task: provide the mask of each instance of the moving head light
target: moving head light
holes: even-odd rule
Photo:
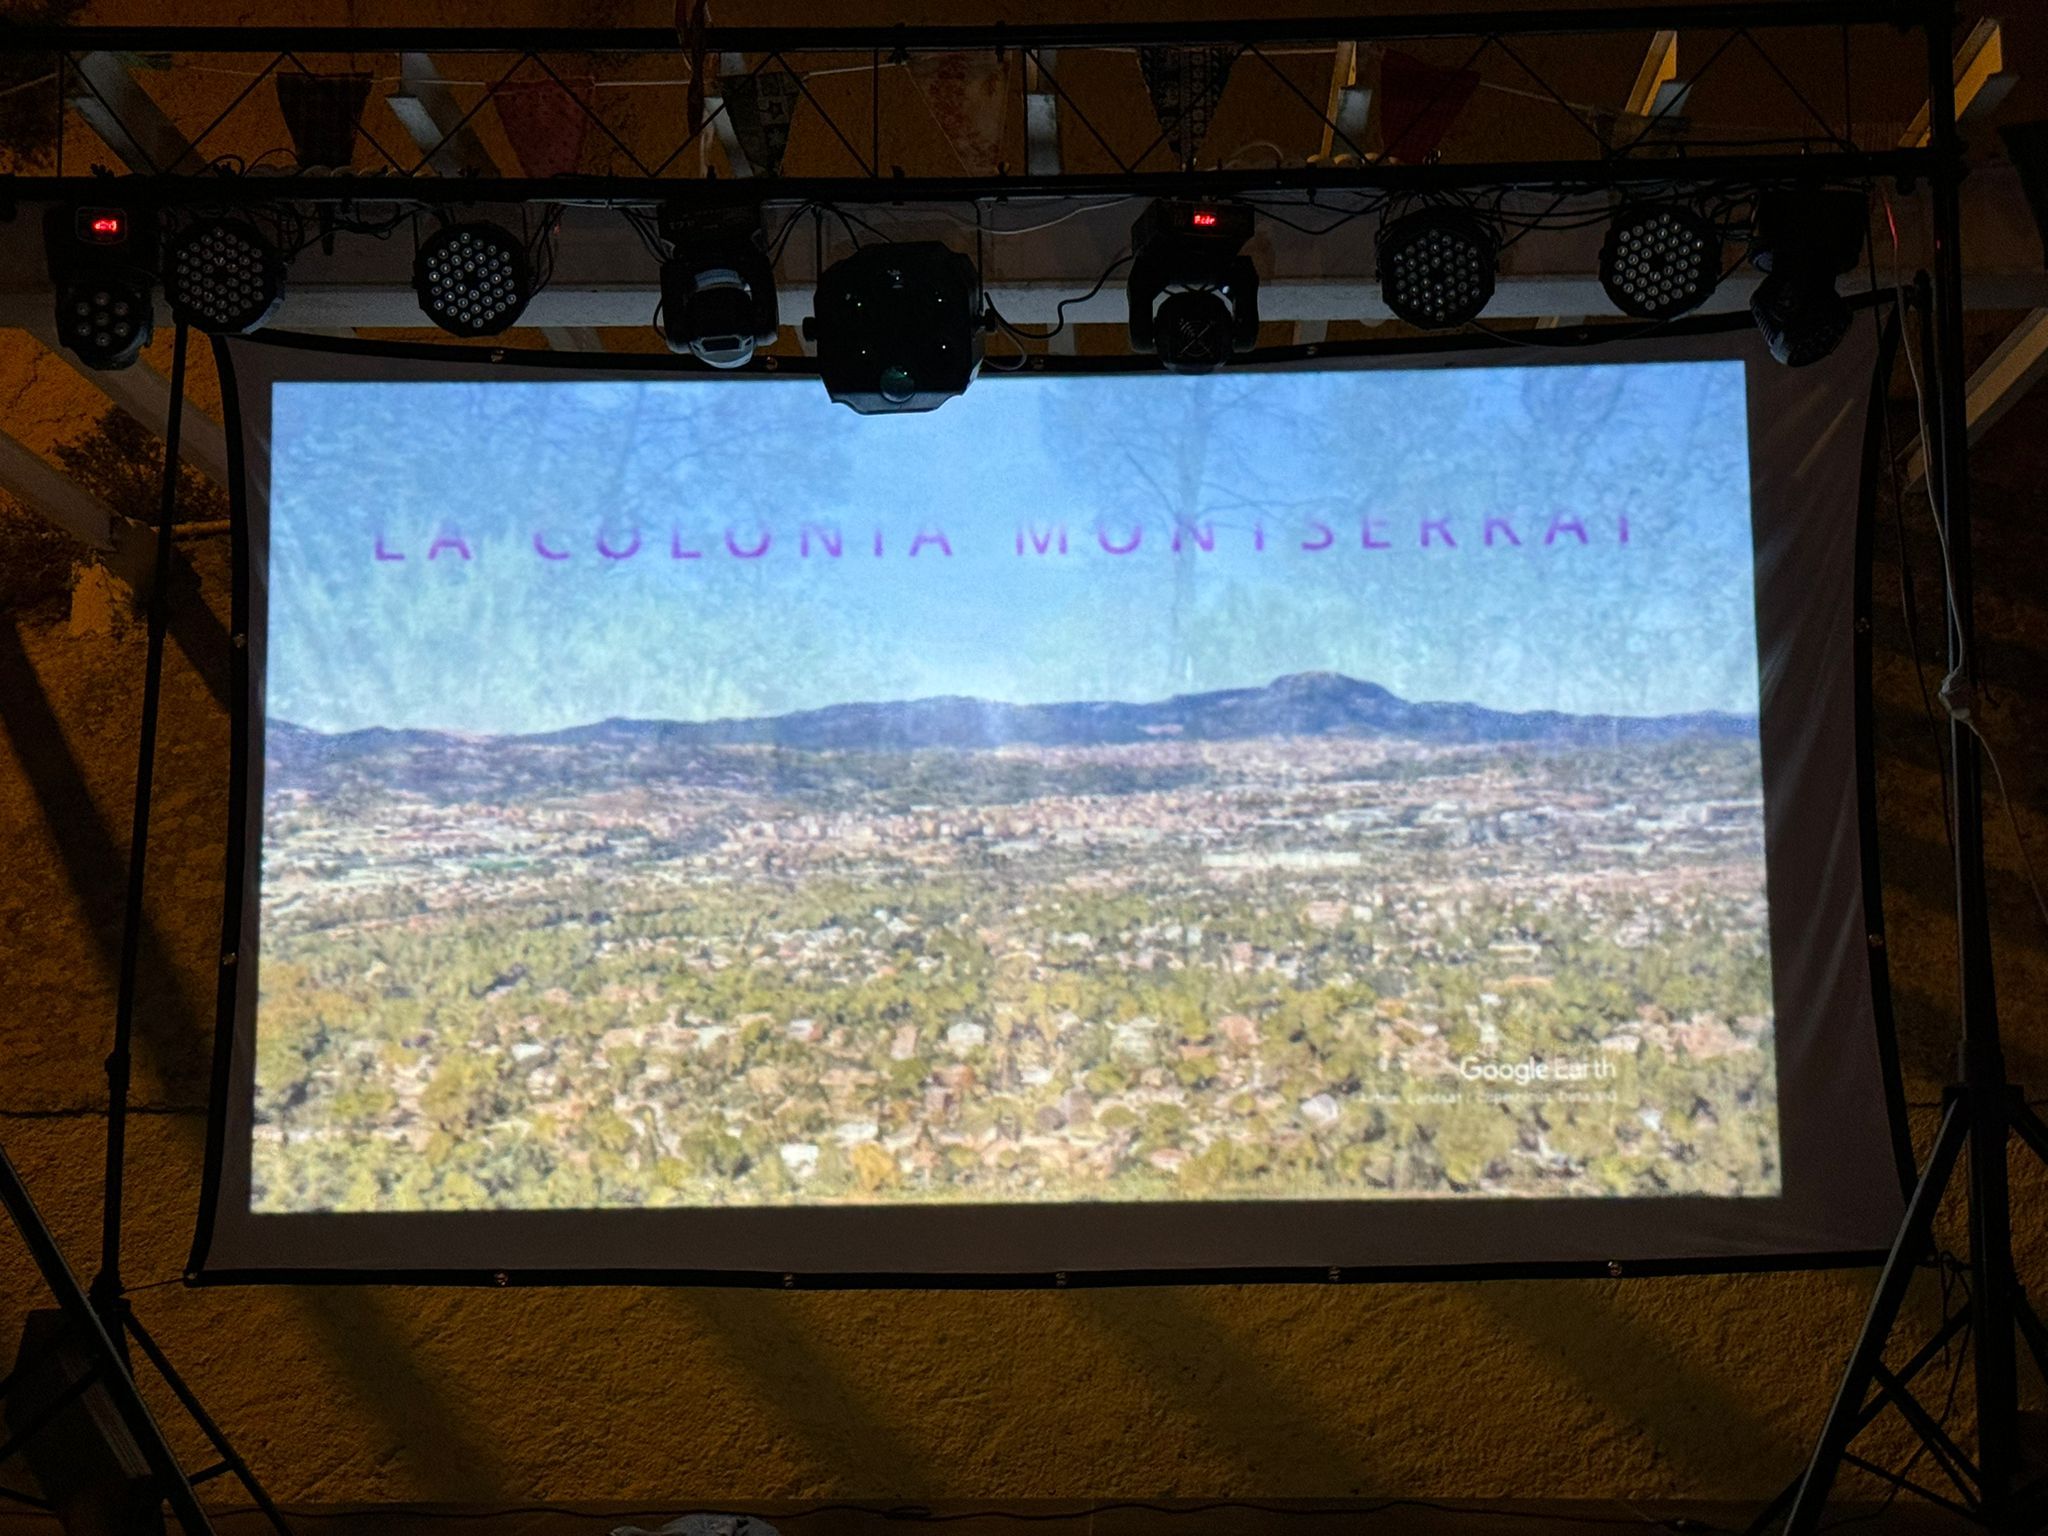
[[[712,367],[731,370],[750,363],[758,350],[772,346],[778,335],[779,315],[775,277],[757,215],[749,210],[690,215],[665,207],[660,212],[660,230],[672,253],[661,269],[663,335],[670,351],[690,354]]]
[[[1258,270],[1242,249],[1253,233],[1254,214],[1246,203],[1161,200],[1151,203],[1133,226],[1132,243],[1136,253],[1127,282],[1130,340],[1134,351],[1156,353],[1168,372],[1195,374],[1211,372],[1227,363],[1235,351],[1256,345],[1258,330]]]
[[[1751,312],[1775,360],[1790,367],[1807,366],[1831,354],[1847,334],[1851,321],[1849,306],[1836,287],[1839,277],[1855,268],[1863,248],[1868,220],[1867,196],[1855,190],[1788,189],[1764,194],[1758,204],[1750,259],[1766,276],[1752,297]]]

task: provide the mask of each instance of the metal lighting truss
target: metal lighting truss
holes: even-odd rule
[[[1771,185],[1924,185],[1926,211],[1900,235],[1907,262],[1930,255],[1932,415],[1924,474],[1946,542],[1959,1026],[1963,1047],[1941,1123],[1807,1475],[1758,1524],[1784,1513],[1788,1531],[1816,1531],[1837,1470],[1852,1464],[2000,1530],[2030,1529],[2048,1507],[2048,1479],[2026,1483],[2019,1446],[2018,1361],[2023,1349],[2048,1372],[2048,1333],[2014,1273],[2007,1160],[2015,1142],[2048,1159],[2048,1131],[2009,1081],[2000,1045],[1984,870],[1983,758],[1969,710],[1975,682],[1967,447],[1979,404],[1963,370],[1964,233],[1994,253],[1985,303],[2043,304],[2033,242],[2010,185],[1965,196],[1959,120],[1997,76],[1995,40],[1974,32],[1958,53],[1946,4],[1867,0],[1772,2],[1202,24],[586,30],[0,27],[0,54],[49,53],[57,141],[75,111],[132,174],[18,176],[0,187],[16,218],[0,228],[0,323],[45,324],[49,297],[25,204],[123,203],[139,209],[270,208],[304,226],[282,324],[377,325],[409,254],[371,236],[437,210],[481,209],[537,222],[564,306],[530,305],[527,319],[550,328],[645,322],[656,292],[654,256],[622,218],[660,206],[754,206],[788,221],[816,210],[815,246],[831,224],[963,221],[982,254],[990,292],[1019,319],[1053,318],[1050,294],[1086,290],[1129,226],[1128,209],[1091,220],[1089,207],[1165,195],[1255,199],[1275,240],[1261,307],[1280,319],[1370,318],[1370,219],[1393,199],[1458,200],[1539,231],[1552,209],[1585,226],[1613,194],[1641,188],[1738,204]],[[1394,165],[1362,143],[1357,61],[1361,45],[1447,39],[1469,45],[1465,68],[1498,54],[1527,76],[1528,95],[1577,121],[1587,148],[1581,158]],[[1271,75],[1300,106],[1302,139],[1319,143],[1318,163],[1244,170],[1200,165],[1196,135],[1165,122],[1150,144],[1113,143],[1078,56],[1136,49],[1198,50]],[[417,152],[400,159],[361,123],[355,129],[385,163],[382,173],[264,174],[208,150],[263,80],[321,53],[393,56],[403,91],[390,99]],[[1026,98],[1024,167],[981,176],[907,174],[890,161],[884,73],[925,53],[979,53],[1016,75]],[[1927,110],[1903,137],[1881,144],[1816,110],[1764,44],[1785,31],[1841,33],[1845,62],[1859,31],[1916,28],[1925,44]],[[713,59],[726,82],[786,71],[785,97],[821,121],[851,170],[789,177],[708,173],[707,135],[724,142],[730,97],[711,93]],[[539,178],[500,176],[472,127],[481,108],[520,76],[554,79],[610,147],[606,173]],[[0,1162],[0,1188],[69,1312],[101,1318],[94,1355],[119,1380],[117,1331],[136,1331],[119,1270],[121,1138],[126,1109],[126,1007],[109,1064],[111,1118],[102,1265],[87,1302]],[[1689,86],[1737,52],[1759,56],[1813,126],[1793,144],[1704,145],[1669,131]],[[560,56],[667,58],[688,89],[680,130],[652,154],[562,82]],[[1647,34],[1650,46],[1621,130],[1572,103],[1528,65],[1526,39]],[[1893,1367],[1885,1359],[1909,1280],[1931,1254],[1934,1216],[1966,1167],[1968,1298],[1929,1343]],[[267,56],[229,105],[188,136],[129,76],[123,58],[157,58],[172,72],[212,55]],[[1974,1370],[1974,1447],[1951,1434],[1913,1393],[1922,1372],[1965,1329]],[[1896,1408],[1950,1488],[1945,1493],[1855,1454],[1855,1435],[1886,1410]],[[432,60],[456,53],[511,61],[466,109]],[[1563,261],[1537,273],[1552,315],[1602,311]],[[169,389],[165,494],[154,553],[160,570],[173,519],[182,383]],[[1303,49],[1330,52],[1330,90],[1313,98],[1275,60]],[[805,73],[811,67],[868,76],[866,96],[830,108]],[[1057,136],[1070,123],[1115,169],[1065,171]],[[1721,39],[1688,82],[1677,79],[1676,37],[1694,31]],[[995,240],[1025,203],[1074,218],[1060,227]],[[2043,348],[2029,341],[1994,358],[2002,379],[2027,377]],[[161,663],[162,581],[152,588],[152,672]],[[139,774],[135,847],[147,847],[147,773]],[[157,1467],[167,1494],[179,1497],[176,1467]],[[140,860],[131,869],[131,948]],[[787,241],[786,268],[812,242]],[[1504,274],[1504,296],[1530,267]]]
[[[412,240],[352,240],[346,231],[456,212],[523,225],[551,257],[552,274],[520,323],[560,332],[647,324],[659,291],[655,262],[618,211],[758,206],[773,228],[808,211],[824,222],[819,239],[802,227],[780,252],[785,324],[803,317],[822,245],[867,234],[976,242],[992,302],[1014,323],[1054,324],[1057,299],[1087,290],[1128,234],[1132,201],[1159,196],[1243,196],[1262,207],[1262,314],[1308,327],[1389,318],[1372,277],[1372,231],[1389,203],[1475,201],[1530,237],[1508,241],[1493,318],[1611,314],[1597,279],[1598,219],[1617,192],[1740,199],[1762,185],[1922,180],[1935,162],[1925,142],[1902,142],[1869,99],[1859,112],[1852,69],[1822,111],[1771,52],[1782,37],[1839,34],[1845,65],[1877,36],[1920,24],[1917,8],[1889,0],[1790,1],[1207,23],[596,29],[0,26],[0,53],[45,55],[55,170],[12,180],[19,202],[122,201],[135,207],[290,208],[306,233],[276,325],[310,330],[419,324],[407,272]],[[1546,119],[1584,152],[1558,158],[1396,163],[1367,140],[1361,49],[1435,41],[1461,50],[1460,76],[1487,67],[1512,85],[1519,112]],[[1248,167],[1202,162],[1188,107],[1135,113],[1132,58],[1212,57],[1273,103],[1260,128],[1307,161]],[[265,129],[266,83],[344,53],[386,93],[368,95],[350,167],[308,169],[221,152]],[[902,159],[973,162],[913,93],[890,87],[896,74],[934,56],[970,57],[1013,109],[992,174],[936,173]],[[477,129],[494,100],[536,87],[577,118],[599,172],[537,177],[504,173]],[[1611,110],[1576,104],[1536,67],[1531,40],[1562,37],[1649,47],[1644,84]],[[1966,217],[1998,231],[1973,303],[2025,308],[2048,300],[2045,276],[1996,174],[1976,180]],[[1783,128],[1770,140],[1688,139],[1681,116],[1693,90],[1741,63],[1754,72]],[[735,125],[735,97],[773,77],[809,143],[801,175],[752,165]],[[26,218],[0,232],[1,324],[40,325],[47,294]],[[1075,324],[1120,321],[1122,298],[1114,284],[1056,317]],[[180,123],[160,101],[218,100],[221,69],[246,76],[224,106]],[[1381,107],[1378,142],[1397,145],[1433,100]],[[126,174],[78,174],[80,126],[89,127]],[[1755,275],[1732,271],[1710,306],[1731,311],[1747,304]],[[1929,247],[1910,201],[1899,210],[1909,262]],[[211,91],[143,87],[211,70]],[[591,82],[668,87],[665,93],[584,88]],[[1701,56],[1679,79],[1678,37]],[[448,80],[442,66],[460,57],[471,83]]]

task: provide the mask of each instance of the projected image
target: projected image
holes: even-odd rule
[[[275,398],[252,1205],[266,1212],[851,1204],[1774,1196],[1780,1187],[1743,378],[1739,363],[987,381],[931,416],[867,419],[831,406],[807,380],[278,385]]]

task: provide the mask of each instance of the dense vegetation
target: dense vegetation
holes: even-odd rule
[[[564,746],[467,747],[461,764],[418,741],[275,778],[268,808],[254,1187],[259,1210],[388,1210],[910,1200],[993,1201],[1775,1193],[1779,1179],[1756,749],[1746,742],[1684,741],[1603,751],[1319,740],[871,755],[697,748],[675,763],[601,773]]]

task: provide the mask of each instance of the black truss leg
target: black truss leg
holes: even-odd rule
[[[254,1474],[180,1376],[130,1308],[122,1307],[125,1328],[196,1426],[202,1431],[220,1459],[219,1467],[208,1471],[209,1478],[223,1471],[232,1473],[267,1519],[278,1536],[294,1536],[290,1524]]]
[[[1951,1098],[1925,1169],[1909,1201],[1905,1217],[1886,1262],[1861,1333],[1786,1521],[1785,1536],[1811,1536],[1818,1530],[1826,1500],[1851,1439],[1867,1421],[1864,1410],[1887,1344],[1919,1261],[1931,1246],[1931,1227],[1971,1128],[1963,1097]]]

